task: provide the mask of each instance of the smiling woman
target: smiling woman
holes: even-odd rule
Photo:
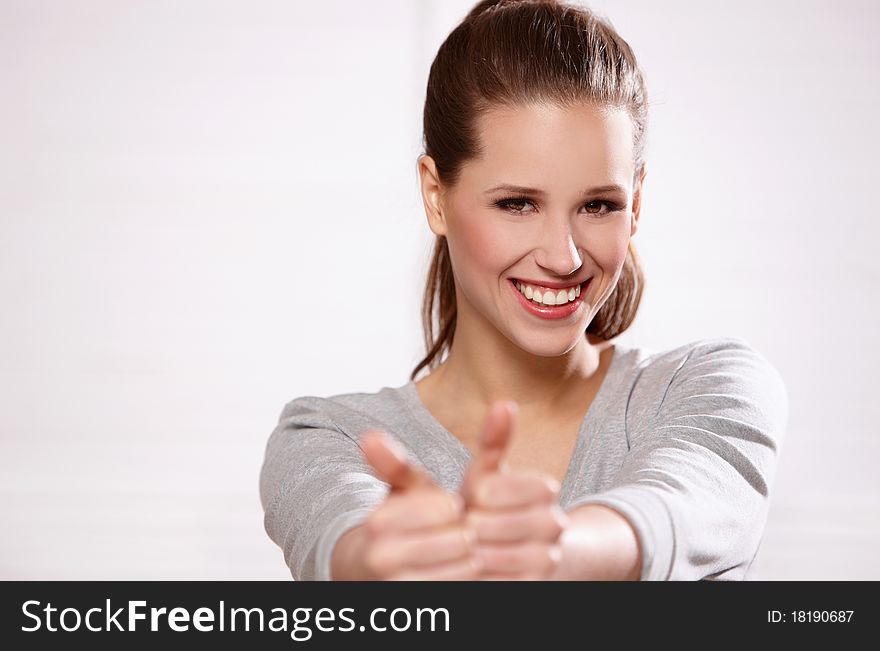
[[[706,338],[660,352],[611,342],[634,321],[643,289],[643,275],[632,240],[638,229],[646,170],[647,88],[633,52],[608,21],[585,8],[549,0],[481,1],[442,43],[430,69],[424,112],[424,151],[417,163],[427,224],[436,237],[422,308],[426,353],[404,384],[369,393],[300,397],[287,404],[269,441],[260,482],[267,531],[281,548],[296,579],[745,579],[761,541],[788,410],[786,387],[776,369],[741,337]]]

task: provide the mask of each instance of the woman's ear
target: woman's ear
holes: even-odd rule
[[[445,236],[447,231],[442,208],[442,185],[438,177],[434,160],[429,155],[421,155],[418,160],[418,170],[420,178],[420,187],[429,227],[434,234]]]

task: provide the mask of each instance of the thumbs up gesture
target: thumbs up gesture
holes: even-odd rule
[[[479,561],[474,555],[475,533],[464,519],[464,500],[458,493],[450,492],[437,485],[424,470],[413,465],[407,458],[405,450],[385,433],[379,430],[370,430],[361,436],[361,446],[365,457],[381,479],[390,485],[390,491],[384,502],[372,511],[364,523],[364,544],[360,551],[363,568],[372,580],[473,580],[479,578],[480,568]]]
[[[515,402],[496,402],[490,409],[482,427],[479,449],[467,471],[460,490],[465,502],[467,523],[474,529],[477,538],[475,554],[483,569],[480,578],[486,580],[548,580],[555,573],[561,560],[560,535],[568,523],[568,517],[557,503],[559,484],[554,478],[539,472],[511,471],[502,459],[512,436],[517,407]]]

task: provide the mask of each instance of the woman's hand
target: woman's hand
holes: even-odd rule
[[[382,479],[390,484],[391,490],[385,501],[370,514],[364,523],[359,558],[368,577],[377,580],[473,580],[479,578],[481,566],[474,553],[476,534],[464,519],[464,501],[461,495],[447,491],[436,484],[431,477],[408,461],[404,450],[381,430],[372,430],[362,436],[361,445],[366,459]]]
[[[517,406],[513,401],[493,404],[483,425],[479,450],[467,471],[461,489],[467,511],[466,519],[477,535],[476,555],[482,561],[483,572],[480,578],[486,580],[549,580],[556,573],[561,559],[560,535],[568,524],[568,517],[557,503],[559,482],[544,473],[511,471],[501,459],[511,438]]]

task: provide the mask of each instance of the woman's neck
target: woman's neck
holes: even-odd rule
[[[613,343],[603,340],[585,339],[562,357],[537,357],[519,349],[517,353],[510,355],[508,350],[494,355],[485,348],[479,353],[467,350],[466,341],[455,339],[446,360],[429,375],[418,382],[420,392],[436,405],[446,405],[448,411],[452,405],[463,421],[480,420],[492,404],[498,400],[515,400],[518,404],[521,418],[532,420],[544,418],[553,419],[561,414],[582,412],[583,395],[593,395],[603,379],[613,353]]]

